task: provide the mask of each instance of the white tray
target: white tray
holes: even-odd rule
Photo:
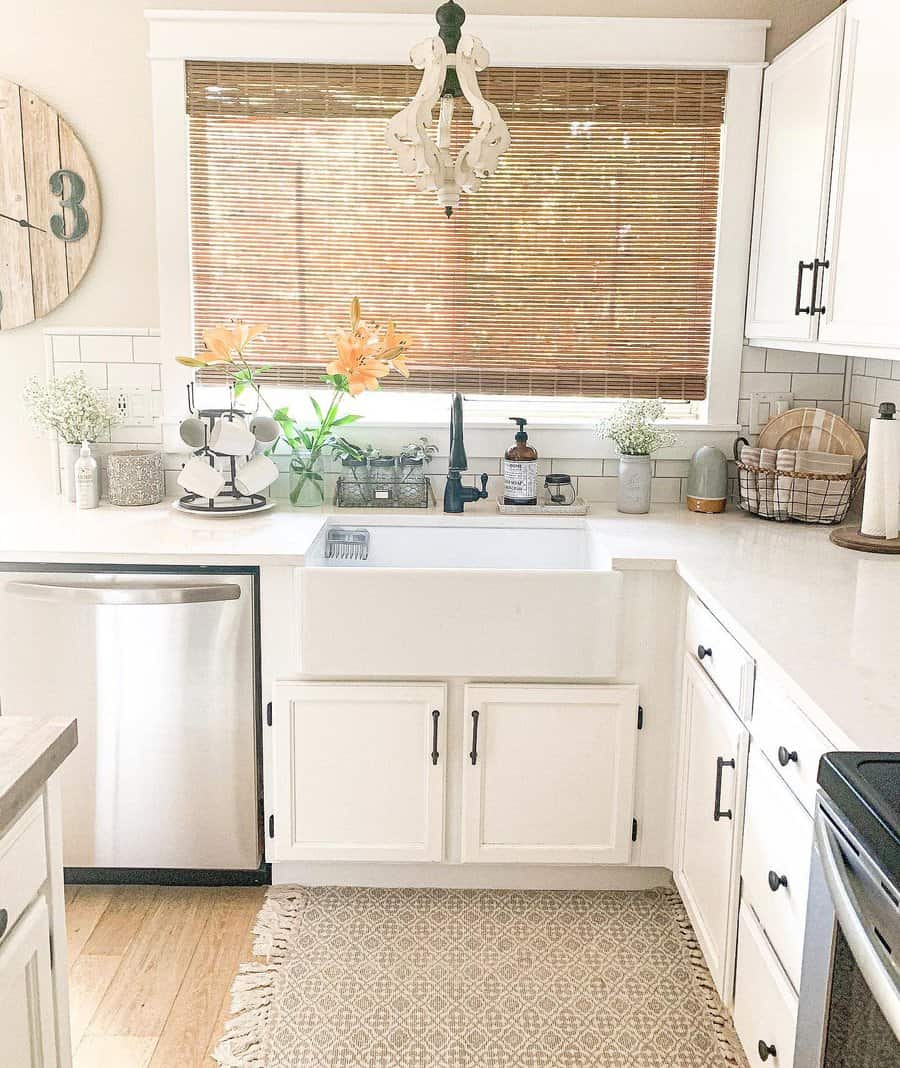
[[[535,505],[507,505],[499,498],[497,502],[498,511],[505,515],[537,515],[582,516],[588,514],[591,506],[581,498],[577,496],[571,505],[558,505],[539,503]]]

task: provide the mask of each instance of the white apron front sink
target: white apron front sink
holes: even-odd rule
[[[325,560],[326,530],[312,547],[299,577],[301,610],[301,666],[304,673],[342,677],[449,677],[520,679],[609,678],[616,674],[622,575],[609,569],[609,562],[586,522],[515,526],[393,522],[332,522],[330,526],[369,530],[369,552],[366,561]]]

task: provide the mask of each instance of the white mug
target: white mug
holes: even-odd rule
[[[177,479],[178,485],[189,492],[198,496],[211,499],[217,496],[225,486],[224,476],[204,458],[193,457],[184,466]]]
[[[204,422],[200,419],[196,417],[187,417],[180,423],[179,430],[182,441],[192,449],[197,449],[203,447],[206,443],[206,428]]]
[[[253,494],[260,493],[274,483],[279,474],[278,468],[271,458],[265,455],[261,455],[256,457],[239,469],[234,480],[234,486],[241,493],[248,496]]]
[[[274,418],[266,416],[256,416],[251,420],[250,427],[251,431],[254,435],[258,444],[265,446],[272,445],[279,437],[281,433],[281,428]]]
[[[242,420],[232,420],[221,418],[216,421],[210,434],[209,443],[212,450],[221,454],[237,456],[252,454],[256,441],[253,434]]]

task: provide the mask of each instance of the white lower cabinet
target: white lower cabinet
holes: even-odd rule
[[[274,806],[267,816],[271,860],[330,860],[439,861],[443,858],[446,751],[446,687],[442,684],[349,683],[288,681],[273,685]]]
[[[557,863],[626,863],[630,857],[633,819],[638,700],[637,686],[551,685],[504,685],[467,685],[464,698],[463,743],[462,860],[473,862]]]
[[[58,1062],[54,1029],[55,1011],[50,950],[50,926],[48,910],[44,897],[40,895],[0,943],[0,1065],[18,1068],[53,1068]]]
[[[797,997],[749,906],[742,902],[738,935],[738,960],[733,1013],[735,1029],[751,1066],[766,1063],[775,1068],[789,1068],[793,1065],[797,1012]]]
[[[749,735],[746,728],[692,656],[685,656],[680,758],[679,762],[674,877],[716,987],[726,1006],[731,1000],[740,877],[740,850]]]

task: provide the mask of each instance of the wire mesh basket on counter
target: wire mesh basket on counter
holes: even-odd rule
[[[426,475],[420,478],[403,478],[399,472],[391,478],[358,475],[354,473],[338,476],[334,502],[337,508],[426,508],[435,501],[430,480]]]
[[[857,464],[853,472],[845,475],[833,474],[810,474],[796,471],[782,472],[737,461],[738,477],[737,483],[739,508],[751,514],[777,521],[793,520],[813,524],[837,524],[845,519],[853,499],[864,479],[865,461],[864,457]]]

